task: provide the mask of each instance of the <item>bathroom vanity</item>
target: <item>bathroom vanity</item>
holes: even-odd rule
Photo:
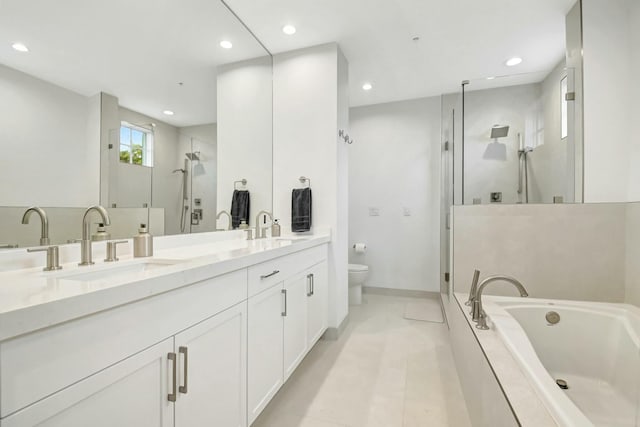
[[[127,254],[118,262],[78,268],[77,262],[67,262],[59,272],[42,272],[40,267],[0,272],[0,427],[41,425],[52,426],[247,426],[253,422],[327,328],[328,294],[327,250],[328,234],[297,239],[232,240],[206,243],[201,235],[197,244],[161,248],[154,257],[133,259]]]

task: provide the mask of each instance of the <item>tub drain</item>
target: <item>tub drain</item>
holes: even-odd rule
[[[557,379],[556,382],[556,383],[561,389],[565,390],[569,388],[568,384],[565,380],[561,379]]]
[[[560,322],[560,316],[557,312],[553,311],[550,311],[546,313],[545,318],[547,321],[549,325],[554,325]]]

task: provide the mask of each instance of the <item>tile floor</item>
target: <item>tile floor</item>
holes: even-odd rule
[[[253,427],[437,427],[443,426],[466,427],[470,424],[451,351],[447,327],[444,323],[434,323],[403,319],[406,303],[415,302],[415,298],[397,297],[365,294],[363,305],[350,307],[350,323],[337,342],[321,340],[307,356],[293,375],[254,423]]]

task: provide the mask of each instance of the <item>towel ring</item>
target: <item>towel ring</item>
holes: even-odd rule
[[[309,188],[311,187],[311,183],[310,178],[304,177],[306,176],[301,176],[299,179],[300,182],[304,185],[305,182],[307,182],[308,186],[307,188]]]
[[[234,190],[238,190],[237,185],[238,184],[240,183],[243,187],[246,187],[247,181],[246,179],[240,179],[242,180],[235,181],[234,184]]]

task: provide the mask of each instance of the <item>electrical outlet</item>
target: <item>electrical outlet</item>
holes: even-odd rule
[[[380,216],[380,212],[379,208],[375,207],[370,207],[369,210],[369,216]]]

